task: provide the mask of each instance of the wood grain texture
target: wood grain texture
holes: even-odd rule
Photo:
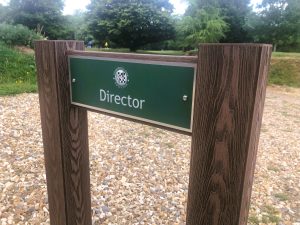
[[[267,75],[271,53],[271,46],[267,45],[225,44],[207,44],[200,46],[199,53],[198,73],[196,81],[196,89],[192,141],[192,146],[187,213],[187,225],[193,225],[197,224],[206,225],[245,225],[247,220],[253,175],[265,94]]]
[[[43,136],[46,168],[48,194],[49,198],[50,222],[53,225],[91,225],[91,208],[89,162],[87,114],[86,110],[71,106],[70,102],[68,66],[66,51],[72,49],[82,50],[84,47],[83,42],[71,41],[39,41],[35,43],[36,59],[38,74],[39,93],[40,99]]]
[[[66,225],[65,199],[64,188],[64,177],[62,161],[61,149],[60,126],[57,97],[56,82],[57,84],[55,66],[55,54],[54,45],[50,43],[35,42],[35,54],[37,69],[37,75],[39,94],[40,109],[43,138],[45,164],[47,183],[48,197],[50,217],[51,224],[56,225]]]
[[[272,51],[272,47],[267,47],[262,49],[261,55],[261,59],[259,67],[258,82],[257,90],[256,90],[253,116],[252,120],[251,129],[249,150],[246,165],[246,169],[245,173],[243,193],[239,221],[239,225],[247,225],[248,214],[250,203],[253,180],[255,169],[256,158],[258,146],[260,132],[262,120],[266,91],[267,79],[267,75],[269,71],[270,61]]]
[[[78,56],[95,57],[113,58],[120,59],[126,59],[155,61],[171,62],[188,63],[197,63],[198,59],[196,56],[178,56],[164,55],[144,54],[124,53],[105,52],[87,51],[76,51],[72,50],[67,52],[68,55]]]

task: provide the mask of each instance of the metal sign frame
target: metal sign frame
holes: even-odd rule
[[[124,59],[117,58],[98,56],[99,57],[94,56],[68,55],[69,75],[69,80],[72,81],[70,64],[70,59],[72,58],[85,59],[105,61],[122,62],[138,64],[149,65],[175,66],[178,67],[188,67],[194,69],[193,82],[192,93],[192,97],[190,121],[190,125],[188,129],[179,126],[175,126],[167,123],[160,122],[153,120],[118,112],[99,107],[92,106],[87,104],[79,103],[72,99],[73,94],[72,91],[72,83],[70,86],[70,90],[71,104],[75,105],[96,111],[101,112],[107,113],[111,115],[116,115],[124,119],[128,119],[129,118],[138,122],[140,121],[145,122],[149,124],[154,124],[163,127],[171,128],[172,129],[190,133],[192,132],[192,127],[194,107],[195,91],[195,84],[197,73],[197,63],[179,62],[164,61],[160,61],[137,59],[130,59],[122,58]]]

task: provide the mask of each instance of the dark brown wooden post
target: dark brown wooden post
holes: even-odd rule
[[[207,44],[200,46],[194,112],[194,120],[192,138],[192,146],[187,213],[187,225],[246,225],[249,207],[252,183],[264,103],[268,71],[271,53],[271,45],[243,44]]]
[[[50,218],[51,225],[91,225],[91,208],[89,166],[88,138],[87,115],[86,110],[71,106],[70,102],[68,64],[65,52],[70,49],[77,50],[83,50],[84,46],[83,42],[73,41],[39,41],[35,43],[35,52],[38,75],[38,82],[43,139],[49,204]]]

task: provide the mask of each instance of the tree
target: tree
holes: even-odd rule
[[[65,31],[66,21],[62,14],[62,10],[64,6],[63,0],[11,0],[9,5],[10,11],[10,16],[14,24],[21,24],[26,26],[32,29],[37,29],[38,27],[43,30],[46,36],[50,39],[55,39],[64,38],[66,34]]]
[[[220,6],[222,9],[225,20],[229,25],[229,29],[226,33],[226,38],[221,39],[221,42],[233,43],[248,42],[250,39],[249,35],[246,28],[247,17],[251,11],[249,6],[250,0],[220,0]]]
[[[300,31],[300,0],[264,0],[260,6],[260,13],[252,15],[249,24],[250,29],[253,34],[254,40],[256,42],[263,42],[273,44],[275,52],[278,46],[282,46],[291,45],[299,43]]]
[[[225,33],[229,27],[224,20],[220,15],[220,10],[217,8],[208,7],[205,9],[203,8],[199,10],[194,10],[193,16],[187,16],[183,17],[182,21],[179,22],[178,30],[181,35],[182,39],[182,47],[187,48],[195,48],[199,43],[218,42],[220,39],[225,37]]]
[[[203,9],[208,8],[206,7],[220,8],[221,10],[220,14],[223,19],[228,25],[227,31],[224,36],[220,41],[223,42],[239,43],[240,42],[248,42],[249,38],[246,27],[247,17],[250,12],[250,8],[249,6],[250,0],[189,0],[190,6],[187,11],[185,15],[192,15],[196,10]]]
[[[0,23],[6,22],[6,18],[7,8],[8,7],[4,6],[0,3]]]
[[[89,34],[87,24],[86,17],[85,13],[79,10],[78,10],[72,15],[70,15],[66,16],[66,21],[67,19],[69,33],[71,37],[70,38],[70,39],[79,40],[83,40],[86,44],[90,41],[94,39],[93,38],[91,34]]]
[[[114,42],[117,46],[129,48],[132,52],[145,44],[157,42],[174,38],[175,32],[170,15],[172,11],[172,5],[166,0],[133,0],[129,1],[125,0],[92,0],[90,5],[88,7],[88,11],[89,29],[97,41],[99,41],[102,45],[106,42]]]

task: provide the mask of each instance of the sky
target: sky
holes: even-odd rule
[[[65,15],[69,15],[74,13],[76,9],[77,10],[81,10],[84,11],[87,4],[88,5],[90,1],[91,0],[65,0],[64,16]],[[174,6],[174,14],[183,14],[185,11],[187,7],[187,4],[185,0],[169,0]],[[8,0],[0,0],[0,4],[1,3],[5,5],[10,1]],[[261,0],[251,0],[251,3],[254,4],[261,2]]]

